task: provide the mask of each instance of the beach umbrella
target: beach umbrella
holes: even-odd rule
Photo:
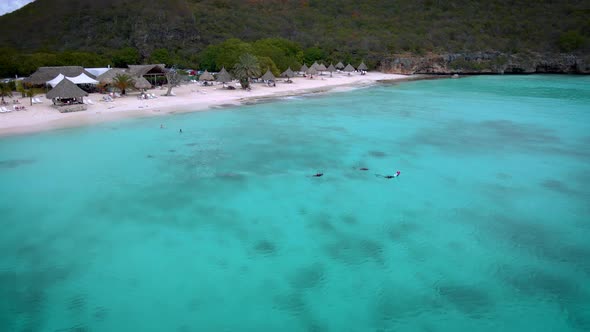
[[[345,68],[345,67],[342,62],[338,62],[335,67],[336,69],[340,69],[341,70]]]
[[[317,62],[317,61],[313,63],[310,68],[313,68],[319,71],[319,64]]]
[[[288,78],[287,82],[288,82],[292,81],[289,79],[295,76],[295,73],[291,70],[290,66],[288,69],[281,74],[281,77],[286,77]]]
[[[351,72],[352,72],[356,69],[350,64],[349,64],[343,69],[346,72],[348,72],[350,76],[350,71]]]
[[[268,68],[267,72],[260,78],[264,81],[274,81],[276,78]]]
[[[304,64],[303,64],[300,69],[300,73],[301,72],[305,73],[309,68]]]
[[[210,74],[206,69],[205,71],[199,78],[200,81],[211,81],[215,80],[215,79],[212,74]]]
[[[137,77],[135,78],[134,79],[134,86],[135,88],[140,90],[144,89],[148,89],[151,88],[151,84],[148,80],[143,77]]]
[[[333,64],[330,64],[328,68],[327,67],[327,71],[329,71],[331,76],[332,76],[332,74],[335,70],[336,72],[336,69]]]
[[[361,62],[361,64],[356,68],[359,70],[365,70],[365,71],[369,68],[363,63],[365,62]]]
[[[305,73],[309,75],[316,75],[318,71],[312,66],[313,67],[308,68],[308,69]]]
[[[321,75],[322,73],[322,72],[327,70],[327,69],[324,64],[320,64],[316,66],[316,71],[317,69],[320,73]]]
[[[225,83],[233,81],[231,75],[227,72],[225,68],[223,67],[219,73],[218,73],[216,81],[219,82]]]

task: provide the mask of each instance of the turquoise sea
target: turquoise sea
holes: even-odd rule
[[[337,331],[590,331],[590,76],[488,76],[408,82],[330,94],[301,97],[235,108],[132,120],[0,139],[0,331]],[[375,176],[392,174],[400,169],[400,177],[391,179]],[[319,171],[325,176],[309,177]]]

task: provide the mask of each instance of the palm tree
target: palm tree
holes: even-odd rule
[[[257,58],[251,54],[246,53],[239,57],[239,62],[235,64],[234,69],[234,76],[239,79],[241,85],[243,89],[249,88],[249,78],[257,77],[261,74]]]
[[[12,90],[9,84],[7,83],[0,83],[0,89],[1,103],[4,104],[5,104],[4,97],[12,97]]]
[[[134,82],[134,80],[129,75],[125,74],[118,74],[113,78],[113,82],[114,86],[121,90],[121,94],[124,95],[126,94],[126,89],[133,86]]]

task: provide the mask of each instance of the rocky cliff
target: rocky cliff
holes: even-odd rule
[[[537,53],[515,54],[507,54],[499,52],[478,52],[476,53],[430,54],[424,56],[412,55],[395,55],[382,60],[379,67],[383,72],[402,74],[505,74],[556,73],[590,74],[590,56],[580,56],[568,54],[541,54]]]

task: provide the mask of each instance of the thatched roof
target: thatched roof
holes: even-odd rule
[[[290,67],[280,75],[282,76],[280,77],[284,77],[291,78],[295,76],[295,74]]]
[[[345,67],[342,62],[338,62],[335,67],[337,69],[341,69],[345,68]]]
[[[355,68],[350,64],[348,64],[344,69],[344,71],[349,72],[351,72],[355,70]]]
[[[215,80],[215,79],[212,74],[211,74],[206,69],[204,73],[200,75],[199,80],[202,81],[211,81]]]
[[[126,74],[129,75],[129,74],[126,69],[118,68],[111,68],[106,72],[98,76],[97,79],[100,83],[107,84],[112,84],[115,77],[118,75]]]
[[[314,75],[317,74],[318,71],[313,66],[309,68],[305,73],[310,75]]]
[[[134,79],[134,87],[137,89],[148,89],[152,87],[151,83],[148,81],[143,77],[137,77],[135,78]]]
[[[147,75],[148,74],[160,74],[164,75],[166,73],[166,69],[164,64],[151,64],[147,65],[128,65],[129,69],[129,74],[134,77]]]
[[[324,64],[320,64],[315,68],[319,71],[326,71],[327,69]]]
[[[42,85],[58,76],[60,74],[69,77],[74,77],[78,76],[83,73],[92,78],[96,77],[90,73],[80,66],[60,66],[58,67],[39,67],[37,71],[30,76],[24,79],[23,82],[34,85]]]
[[[361,62],[361,64],[356,68],[359,70],[366,70],[369,68],[363,63],[365,62]]]
[[[218,73],[216,81],[224,83],[230,82],[232,81],[232,77],[226,70],[224,66],[219,73]]]
[[[49,99],[60,98],[78,98],[89,95],[88,93],[81,89],[74,83],[67,79],[63,79],[63,80],[47,93],[46,97]]]
[[[313,69],[320,70],[318,69],[319,65],[316,60],[310,67],[311,68],[315,68]]]
[[[264,81],[275,80],[276,78],[270,70],[269,68],[264,75],[260,78]]]
[[[306,72],[309,68],[304,64],[303,64],[300,69],[299,71],[302,72]]]
[[[333,64],[330,64],[328,68],[327,67],[327,71],[332,72],[336,71],[336,69]]]

